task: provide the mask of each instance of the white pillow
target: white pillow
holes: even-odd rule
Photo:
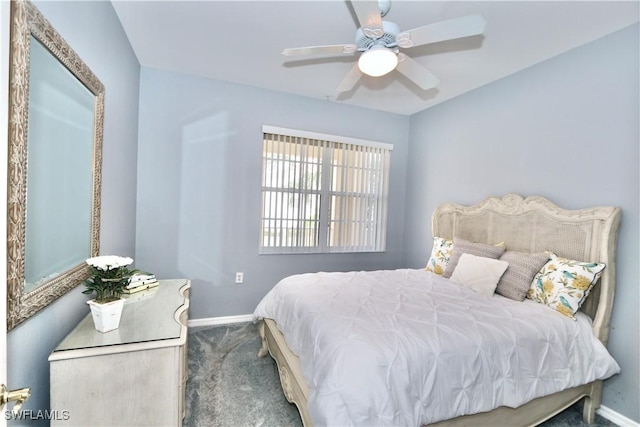
[[[482,257],[466,253],[462,254],[454,271],[450,278],[453,282],[479,293],[489,296],[493,295],[500,279],[508,267],[508,262],[490,258]]]

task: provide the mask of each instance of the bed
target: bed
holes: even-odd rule
[[[543,197],[509,194],[503,197],[490,197],[471,207],[450,203],[439,206],[432,215],[432,236],[443,240],[505,247],[509,251],[530,254],[544,253],[584,265],[602,265],[574,316],[566,316],[548,306],[528,299],[517,301],[497,294],[485,295],[450,281],[461,278],[462,257],[450,278],[422,269],[369,272],[319,273],[290,276],[279,283],[259,304],[253,316],[260,321],[261,358],[269,354],[276,360],[285,397],[298,407],[304,426],[319,425],[537,425],[584,398],[583,419],[592,424],[601,401],[602,381],[620,370],[606,349],[615,289],[615,252],[621,212],[618,207],[597,207],[575,210],[562,209]],[[551,332],[528,343],[524,338],[543,329]],[[544,269],[535,275],[542,289]],[[384,308],[372,305],[372,300],[387,301]],[[328,305],[339,307],[340,312],[324,311]],[[495,352],[498,347],[510,348],[505,354]],[[463,324],[458,330],[446,322]],[[471,257],[464,254],[465,267]],[[427,340],[424,334],[438,338]]]

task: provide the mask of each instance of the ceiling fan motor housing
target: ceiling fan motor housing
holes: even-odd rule
[[[396,39],[396,36],[400,33],[400,29],[398,25],[392,22],[386,21],[382,21],[382,30],[378,29],[370,29],[361,27],[356,31],[355,42],[358,51],[363,52],[369,50],[371,47],[379,45],[389,48],[393,48],[398,46]]]

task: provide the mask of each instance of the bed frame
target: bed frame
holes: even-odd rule
[[[615,253],[621,213],[618,207],[598,207],[576,210],[562,209],[541,196],[522,197],[516,194],[509,194],[501,198],[492,197],[470,207],[449,203],[438,206],[432,217],[432,235],[451,239],[456,236],[472,241],[488,243],[504,242],[509,250],[528,252],[552,251],[562,257],[588,262],[603,262],[607,265],[599,281],[581,308],[593,321],[592,329],[597,338],[607,346],[615,287]],[[587,384],[533,400],[517,408],[500,407],[488,412],[463,416],[430,425],[435,426],[459,426],[536,425],[550,418],[584,398],[583,420],[591,425],[595,420],[595,413],[601,402],[602,390],[602,380]],[[312,426],[307,409],[308,390],[297,356],[289,349],[283,336],[272,319],[263,319],[259,328],[262,345],[258,355],[263,358],[268,352],[276,361],[285,397],[299,409],[304,426]]]

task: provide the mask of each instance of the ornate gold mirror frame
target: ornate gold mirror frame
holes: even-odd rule
[[[41,282],[33,289],[25,290],[25,240],[27,224],[27,165],[29,120],[30,44],[33,37],[42,44],[94,97],[93,114],[93,143],[92,166],[92,175],[91,194],[87,196],[91,203],[88,222],[91,229],[88,233],[90,237],[88,257],[98,255],[99,251],[101,173],[104,102],[104,86],[53,27],[31,3],[26,0],[11,1],[10,82],[9,95],[8,193],[7,208],[7,324],[8,331],[24,321],[79,284],[88,277],[88,268],[84,262],[64,268]],[[56,164],[57,169],[74,168],[74,164]],[[65,200],[55,200],[58,207],[65,205]],[[45,250],[55,251],[55,241],[52,247]],[[56,209],[56,205],[49,208]]]

